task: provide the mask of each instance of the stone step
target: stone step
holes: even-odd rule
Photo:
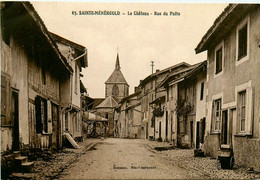
[[[14,157],[17,157],[21,156],[21,152],[19,151],[15,151],[12,153],[16,156]]]
[[[13,154],[8,154],[10,155],[5,155],[4,157],[6,161],[13,161],[15,159],[15,155]]]
[[[23,165],[21,164],[24,163],[28,161],[28,157],[26,156],[20,156],[15,158],[15,162],[19,164],[19,165]]]
[[[36,179],[35,176],[36,178],[36,173],[12,173],[10,177],[12,179]]]
[[[28,173],[33,171],[34,169],[34,162],[24,162],[26,163],[22,163],[21,166],[21,171],[24,172],[28,172]]]

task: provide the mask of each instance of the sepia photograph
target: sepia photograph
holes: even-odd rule
[[[145,0],[85,1],[1,1],[1,159],[1,179],[260,179],[260,3],[253,1],[249,3],[221,1],[217,3],[198,2],[154,1]]]

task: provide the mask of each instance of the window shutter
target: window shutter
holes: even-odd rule
[[[47,103],[47,123],[48,123],[47,127],[48,129],[47,128],[48,131],[46,132],[51,133],[52,131],[52,105],[50,100],[48,100]]]
[[[36,118],[36,132],[38,133],[42,133],[43,125],[41,118],[41,98],[40,96],[36,96],[35,100],[35,104]]]
[[[252,117],[253,111],[253,92],[252,88],[248,88],[247,90],[246,105],[247,105],[246,110],[246,121],[245,126],[246,134],[248,135],[252,135],[253,123],[253,115]]]
[[[1,125],[10,126],[14,125],[13,124],[10,115],[10,93],[11,95],[10,86],[10,78],[3,76],[1,76]]]
[[[211,113],[212,111],[211,118],[211,131],[212,133],[215,129],[215,121],[214,123],[215,117],[214,119],[215,115],[215,111],[214,106],[215,102],[213,99],[212,104],[212,108]]]

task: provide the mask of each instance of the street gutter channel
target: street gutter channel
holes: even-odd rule
[[[173,163],[175,164],[171,163],[169,164],[176,165],[181,168],[185,169],[189,171],[192,169],[193,170],[198,174],[199,174],[203,177],[200,178],[204,178],[208,179],[212,177],[211,176],[203,172],[200,172],[198,169],[188,165],[189,164],[182,165],[178,162]],[[159,151],[160,153],[160,150],[155,150],[151,147],[149,145],[145,145],[146,148],[149,148],[147,149],[154,153],[157,153]],[[170,160],[165,157],[164,155],[163,158],[163,159],[168,160]],[[170,148],[172,149],[166,149],[168,150],[172,150],[175,148]]]
[[[75,162],[79,160],[80,156],[81,156],[87,152],[88,151],[92,149],[93,151],[94,146],[95,146],[100,143],[102,142],[94,142],[92,143],[84,149],[81,153],[77,154],[75,158],[70,161],[63,167],[62,168],[58,173],[57,171],[57,174],[53,176],[52,176],[48,178],[52,178],[57,179],[58,177],[59,176],[60,176],[62,172]]]

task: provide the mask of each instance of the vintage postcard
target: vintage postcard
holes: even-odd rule
[[[260,4],[255,2],[247,3],[185,3],[165,1],[99,2],[45,1],[1,1],[1,179],[255,179],[260,178],[260,12]]]

